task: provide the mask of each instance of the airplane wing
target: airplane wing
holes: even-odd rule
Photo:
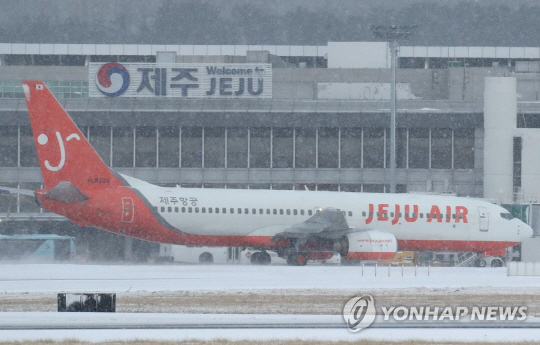
[[[35,191],[31,190],[15,188],[0,186],[0,194],[19,194],[24,195],[33,196],[35,195]]]
[[[303,265],[309,254],[317,251],[338,253],[349,260],[367,260],[387,258],[393,258],[397,250],[397,239],[393,234],[368,228],[351,228],[347,222],[344,211],[332,208],[318,210],[315,215],[303,222],[288,228],[272,237],[274,241],[289,240],[293,248],[287,248],[282,254],[287,256],[287,260],[294,264]]]
[[[278,233],[274,236],[274,241],[286,238],[291,239],[297,239],[303,241],[313,237],[328,239],[334,239],[342,237],[345,234],[358,231],[358,229],[351,228],[346,221],[344,211],[332,208],[326,208],[318,211],[311,217],[305,221],[294,225],[282,232]]]

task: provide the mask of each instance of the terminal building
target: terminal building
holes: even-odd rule
[[[310,190],[356,192],[389,192],[391,58],[388,44],[383,42],[329,42],[326,46],[71,44],[0,44],[0,185],[28,189],[41,188],[41,178],[21,84],[26,79],[43,80],[59,100],[106,163],[118,171],[159,185],[188,187]],[[540,47],[448,47],[402,46],[399,50],[397,77],[396,179],[398,192],[449,193],[460,196],[484,197],[499,203],[536,203],[540,198],[540,162],[536,155],[540,142]],[[89,255],[101,259],[107,252],[93,242],[97,233],[118,249],[113,258],[132,259],[137,246],[146,254],[152,245],[90,229],[81,230],[62,218],[41,210],[31,197],[0,195],[0,233],[7,234],[19,231],[42,232],[54,228],[86,239]]]

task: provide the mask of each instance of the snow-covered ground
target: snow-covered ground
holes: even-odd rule
[[[536,289],[540,289],[540,276],[507,276],[505,268],[451,268],[433,267],[429,268],[420,266],[415,274],[415,267],[405,267],[403,277],[400,267],[392,267],[389,276],[388,267],[378,267],[376,276],[374,267],[365,267],[362,276],[362,266],[309,266],[301,267],[279,266],[211,265],[76,265],[22,264],[20,265],[0,265],[0,293],[35,292],[76,292],[89,291],[112,292],[141,291],[231,291],[264,290],[268,292],[279,292],[280,290],[317,291],[323,294],[332,291],[349,291],[409,288],[429,288],[446,293],[461,288],[469,288],[485,294],[517,291],[532,292]]]
[[[540,295],[540,277],[508,277],[505,268],[433,268],[421,267],[415,271],[415,267],[406,267],[402,273],[401,268],[392,267],[389,276],[387,267],[378,267],[376,276],[374,267],[365,267],[362,275],[362,266],[318,266],[294,267],[284,266],[202,265],[41,265],[19,264],[15,265],[0,265],[0,305],[4,296],[18,294],[22,296],[54,294],[58,292],[108,292],[144,294],[155,292],[174,292],[223,293],[248,292],[279,296],[290,292],[317,295],[341,294],[347,296],[368,292],[375,294],[403,293],[452,295],[464,292],[495,297],[504,293],[508,294],[525,295],[533,299]],[[107,329],[81,330],[0,330],[0,340],[65,339],[74,338],[83,340],[98,341],[121,339],[145,339],[168,340],[202,339],[210,340],[219,338],[235,340],[248,339],[311,339],[341,341],[353,341],[362,339],[389,340],[421,339],[429,341],[514,341],[518,340],[533,341],[540,339],[540,329],[382,329],[374,328],[351,334],[347,329],[192,329],[113,330]],[[45,313],[22,314],[30,318],[48,317]],[[9,318],[21,313],[0,313],[0,318]],[[160,314],[141,314],[148,319],[159,318]]]
[[[341,342],[366,340],[377,341],[400,341],[412,339],[445,344],[450,341],[487,342],[499,343],[506,342],[528,341],[534,344],[540,339],[540,329],[530,329],[526,330],[518,329],[367,329],[357,333],[352,333],[344,329],[245,329],[241,330],[233,329],[198,329],[188,330],[182,329],[130,330],[66,330],[0,331],[0,341],[26,341],[44,339],[58,340],[77,339],[83,341],[99,342],[121,340],[156,340],[181,342],[192,339],[209,341],[219,339],[225,339],[233,341],[248,340],[311,340]]]
[[[0,330],[0,341],[15,341],[49,339],[57,340],[76,339],[95,342],[133,339],[144,339],[178,341],[191,339],[208,340],[218,339],[241,340],[283,340],[308,339],[331,341],[388,340],[394,341],[412,339],[437,342],[448,341],[483,341],[491,342],[514,341],[537,341],[540,337],[540,329],[503,329],[483,328],[471,329],[453,328],[435,329],[369,328],[357,333],[351,333],[345,328],[326,328],[321,326],[327,323],[337,324],[342,318],[337,315],[210,315],[154,314],[100,314],[34,313],[0,313],[0,328],[9,325],[17,325],[28,326],[34,324],[45,326],[54,325],[67,328],[79,325],[88,325],[98,328],[90,329],[32,330]],[[127,328],[143,323],[151,328],[157,325],[173,325],[177,324],[192,324],[196,327],[185,329],[102,329],[98,326],[106,326],[117,323]],[[314,328],[224,328],[218,325],[245,324],[254,325],[276,324],[298,325],[312,323]],[[198,324],[217,325],[215,328],[196,328]]]

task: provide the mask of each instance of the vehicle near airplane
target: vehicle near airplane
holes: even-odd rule
[[[268,250],[275,251],[291,265],[305,265],[308,260],[325,260],[338,253],[347,260],[375,260],[392,259],[398,250],[474,252],[495,255],[531,236],[532,229],[500,206],[479,199],[434,195],[354,193],[336,192],[211,189],[159,187],[138,179],[117,173],[104,163],[62,107],[42,81],[23,81],[23,87],[45,188],[23,193],[34,194],[39,205],[50,211],[66,217],[81,226],[92,226],[114,233],[155,242],[195,246],[216,246],[254,248],[261,250],[253,254],[251,262],[255,264],[269,264],[271,259]]]
[[[187,246],[168,244],[161,243],[160,246],[159,255],[156,261],[170,263],[206,264],[211,264],[215,263],[220,264],[229,264],[240,263],[240,256],[241,248],[237,247],[229,247]]]
[[[70,236],[63,236],[52,234],[18,234],[10,236],[4,235],[0,235],[0,261],[20,261],[46,263],[72,261],[75,256],[75,238]]]
[[[416,253],[412,251],[398,251],[395,256],[395,257],[389,260],[384,260],[379,263],[382,265],[394,265],[399,266],[403,265],[408,266],[413,266],[418,263],[416,262],[415,261]]]

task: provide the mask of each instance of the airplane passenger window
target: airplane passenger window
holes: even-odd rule
[[[245,208],[244,211],[245,214],[249,214],[249,209],[247,208]]]
[[[226,214],[227,212],[226,208],[222,208],[222,213]]]
[[[208,213],[213,213],[213,209],[212,208],[208,208]]]
[[[162,206],[161,208],[161,212],[165,212],[165,207]]]
[[[174,208],[175,213],[178,213],[179,212],[179,208],[177,207]]]
[[[199,213],[199,208],[197,207],[195,207],[195,213]]]
[[[407,217],[409,217],[409,213],[405,213],[405,217],[409,218]]]
[[[300,211],[300,215],[304,215],[304,211],[302,208]]]
[[[446,214],[446,219],[449,220],[450,218],[450,214]]]
[[[238,214],[242,214],[242,209],[240,208],[238,208]]]
[[[310,215],[311,216],[313,212],[311,211],[313,210],[308,210],[308,215]]]
[[[257,214],[257,211],[254,207],[252,210],[252,214]]]
[[[188,213],[192,213],[192,207],[188,207]]]
[[[287,215],[290,215],[291,213],[290,209],[287,209],[286,212]]]
[[[295,208],[293,211],[294,216],[295,215],[299,214],[298,213],[298,212]]]
[[[230,208],[230,213],[233,214],[234,214],[234,208]]]
[[[376,213],[377,217],[380,217],[381,214],[378,212]]]
[[[455,214],[452,214],[452,219],[455,219]]]
[[[206,213],[206,208],[204,207],[202,207],[201,210],[202,213]]]
[[[270,214],[270,209],[266,209],[266,214]]]
[[[394,215],[394,212],[391,212],[390,214],[390,218],[391,216],[393,219]]]
[[[184,207],[182,207],[181,210],[182,213],[185,213],[186,212],[186,208]]]
[[[366,213],[364,210],[362,213],[363,218],[364,217],[366,217]]]
[[[168,212],[172,212],[172,207],[168,207],[167,210]]]
[[[349,211],[348,214],[351,218],[353,214],[352,211]]]
[[[264,212],[264,210],[263,209],[259,209],[259,214],[263,214]]]
[[[423,218],[424,214],[422,213],[419,214],[420,218]]]
[[[283,215],[284,213],[283,209],[280,209],[279,211],[280,215]]]
[[[277,215],[277,209],[273,209],[273,214],[276,215]]]

